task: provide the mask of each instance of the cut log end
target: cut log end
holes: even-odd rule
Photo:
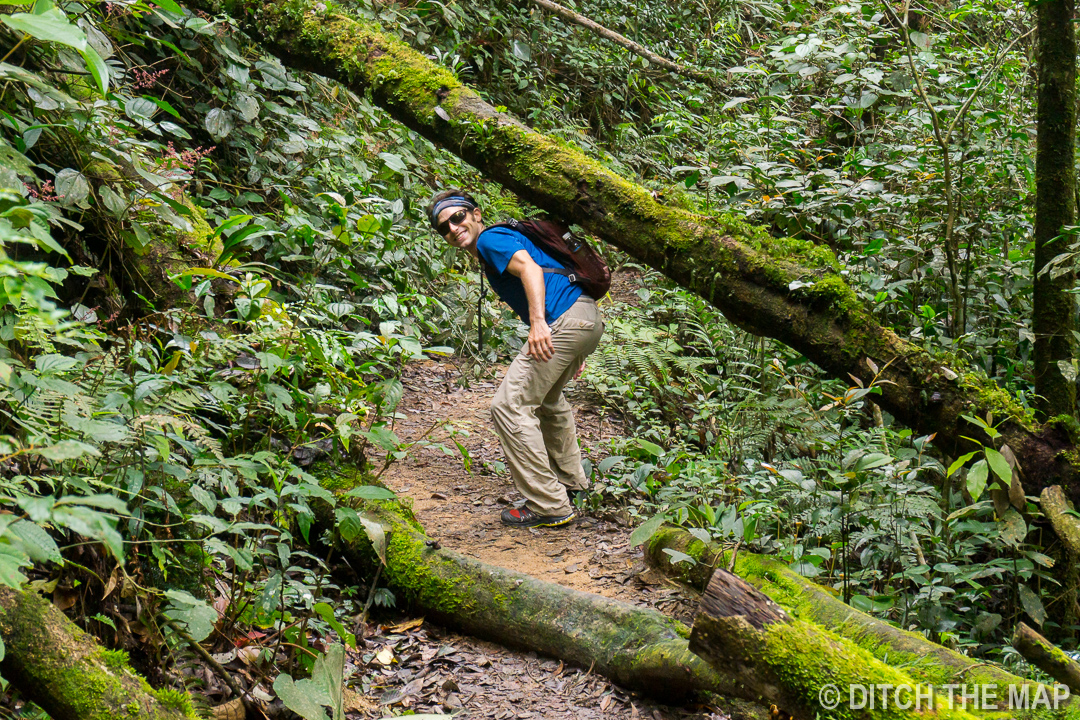
[[[722,569],[717,569],[713,573],[704,595],[701,600],[700,611],[715,618],[741,616],[751,625],[757,629],[761,629],[770,624],[779,622],[788,623],[791,619],[784,610],[767,596],[737,576]]]

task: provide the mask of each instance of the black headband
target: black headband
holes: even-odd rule
[[[434,229],[438,230],[438,217],[442,210],[451,207],[462,207],[471,210],[477,209],[476,204],[461,196],[450,196],[436,202],[432,208],[429,218],[431,224]]]

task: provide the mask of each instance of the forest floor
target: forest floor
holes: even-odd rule
[[[414,511],[428,533],[445,547],[480,560],[572,588],[652,608],[691,623],[696,600],[646,568],[640,548],[630,548],[630,528],[616,508],[579,512],[577,523],[561,529],[507,528],[498,519],[503,509],[521,500],[508,474],[494,472],[495,462],[502,462],[502,452],[490,421],[489,404],[506,367],[492,368],[488,378],[465,384],[454,364],[429,361],[408,365],[402,379],[406,391],[397,411],[405,416],[394,429],[404,442],[418,440],[436,423],[448,423],[469,434],[458,438],[471,458],[471,473],[461,458],[429,446],[390,466],[381,479],[392,490],[413,500]],[[655,703],[582,668],[569,668],[559,661],[462,636],[426,623],[407,630],[407,621],[370,638],[362,656],[376,658],[385,646],[405,662],[385,667],[383,687],[375,693],[382,707],[360,715],[365,718],[386,716],[404,705],[418,713],[463,711],[462,718],[634,718],[720,720],[727,717],[719,708],[701,705],[676,708]],[[603,459],[605,442],[623,430],[570,385],[568,391],[584,453],[595,463]],[[625,276],[617,289],[628,296]],[[377,658],[367,668],[379,667]]]

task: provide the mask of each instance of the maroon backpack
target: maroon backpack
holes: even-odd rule
[[[560,274],[567,277],[570,282],[576,284],[588,295],[596,300],[600,300],[608,293],[611,283],[611,273],[601,256],[582,239],[576,236],[565,226],[554,221],[540,220],[511,220],[488,227],[507,227],[523,234],[539,248],[565,268],[541,268],[546,273]]]

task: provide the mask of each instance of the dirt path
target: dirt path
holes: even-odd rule
[[[456,429],[469,431],[468,437],[459,438],[472,459],[472,472],[467,472],[460,455],[450,456],[434,448],[423,448],[389,468],[382,478],[390,489],[413,499],[415,511],[426,529],[446,547],[487,562],[577,589],[655,608],[685,621],[692,619],[693,603],[679,590],[654,579],[646,572],[640,549],[629,548],[629,529],[612,513],[584,516],[568,529],[511,529],[501,525],[498,514],[509,504],[520,500],[507,474],[492,471],[503,458],[487,410],[498,380],[475,382],[466,390],[458,386],[459,374],[453,364],[430,362],[409,365],[403,378],[405,394],[398,410],[408,418],[397,422],[396,432],[405,441],[418,439],[436,422],[450,421]],[[467,718],[689,718],[711,720],[724,717],[716,707],[673,708],[655,705],[579,669],[567,669],[558,662],[508,650],[425,626],[424,637],[400,638],[395,642],[431,648],[431,643],[444,643],[475,661],[458,663],[452,676],[429,692],[413,709],[436,708],[446,712],[461,705]],[[600,460],[606,440],[616,431],[580,398],[568,390],[585,451],[595,463]],[[398,669],[386,678],[391,688],[418,681]]]

